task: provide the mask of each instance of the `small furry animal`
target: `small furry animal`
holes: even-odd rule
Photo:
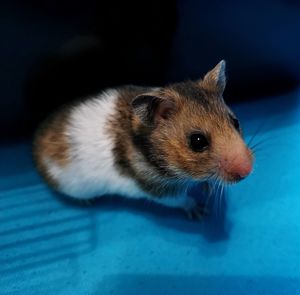
[[[182,208],[191,214],[198,216],[203,213],[195,200],[187,196],[187,188],[194,182],[208,182],[213,179],[219,179],[227,183],[237,182],[249,175],[252,169],[253,159],[252,151],[248,148],[242,138],[239,122],[233,113],[225,103],[222,96],[226,84],[225,69],[225,61],[222,60],[217,66],[206,74],[204,78],[197,81],[188,81],[159,88],[150,88],[131,86],[126,86],[114,89],[108,89],[98,95],[62,108],[45,121],[36,133],[33,148],[35,162],[40,173],[51,187],[68,196],[82,200],[86,200],[105,195],[120,195],[132,198],[145,198],[167,206]]]

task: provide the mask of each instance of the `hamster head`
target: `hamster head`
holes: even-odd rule
[[[252,151],[248,148],[243,139],[240,125],[238,119],[225,103],[222,97],[226,82],[225,73],[225,61],[221,61],[216,67],[206,74],[204,78],[198,81],[189,81],[175,84],[140,95],[133,100],[132,105],[134,113],[132,120],[134,143],[146,158],[157,170],[160,174],[174,178],[198,180],[202,181],[216,178],[228,183],[236,182],[248,176],[252,172],[253,158]]]

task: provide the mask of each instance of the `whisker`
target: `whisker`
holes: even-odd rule
[[[223,203],[224,197],[224,184],[223,180],[221,186],[220,201],[220,210],[219,215],[221,218],[222,214]]]
[[[253,156],[257,156],[257,154],[262,154],[260,153],[266,151],[266,150],[262,148],[257,148],[259,149],[255,148],[255,149],[251,151],[251,153]]]
[[[225,199],[224,193],[224,189],[225,185],[223,181],[222,183],[222,187],[221,196],[221,204],[220,208],[221,206],[220,210],[221,209],[220,213],[222,213],[222,206],[224,203],[224,197]]]
[[[211,182],[207,182],[208,188],[208,196],[205,202],[204,208],[207,209],[208,207],[209,202],[212,196],[215,192],[215,187],[217,179],[217,174],[215,171],[214,173],[211,177]]]
[[[249,140],[247,144],[249,147],[250,145],[253,141],[257,135],[261,133],[267,122],[267,120],[266,120],[262,122],[258,127],[252,136]]]
[[[218,184],[218,179],[216,179],[215,187],[213,188],[215,188],[214,191],[214,196],[213,201],[214,199],[213,208],[216,213],[216,207],[218,194],[218,190],[219,184],[218,186],[219,182]]]
[[[216,213],[217,217],[219,217],[220,209],[220,204],[221,194],[222,182],[220,179],[218,182],[217,200],[217,209]]]
[[[270,137],[268,138],[263,138],[257,142],[252,145],[253,146],[249,145],[250,149],[252,149],[256,147],[257,146],[259,146],[266,143],[270,141],[270,139],[273,139],[273,136],[272,138]]]

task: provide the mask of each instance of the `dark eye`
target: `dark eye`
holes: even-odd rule
[[[208,142],[207,138],[201,133],[194,133],[190,135],[190,139],[189,145],[190,143],[190,148],[195,152],[201,152],[208,148],[209,143]]]
[[[239,131],[240,129],[240,125],[239,120],[232,116],[230,116],[231,120],[232,123],[235,128],[235,129]]]

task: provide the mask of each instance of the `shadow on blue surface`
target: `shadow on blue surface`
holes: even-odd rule
[[[227,208],[226,197],[226,190],[224,190],[221,198],[219,195],[219,191],[214,194],[208,199],[203,195],[201,194],[200,185],[192,188],[189,194],[193,198],[197,199],[200,203],[205,204],[208,210],[208,215],[202,220],[189,220],[183,210],[165,207],[144,199],[137,200],[135,199],[129,199],[115,195],[113,196],[103,196],[100,198],[94,200],[89,204],[82,203],[56,193],[57,198],[62,202],[66,203],[70,206],[82,208],[86,207],[88,210],[92,210],[96,214],[101,211],[110,212],[126,211],[135,214],[143,216],[155,223],[159,223],[160,226],[170,228],[176,231],[181,231],[193,234],[202,235],[207,241],[212,243],[229,239],[231,224],[226,215]]]
[[[121,274],[119,275],[104,276],[97,290],[91,294],[95,295],[108,294],[119,294],[126,295],[139,294],[148,295],[184,294],[224,294],[228,295],[235,294],[244,294],[247,288],[247,294],[286,295],[299,294],[300,278],[288,277],[266,276],[259,276],[255,277],[247,276],[215,276],[211,275],[199,276],[191,275],[189,276],[184,274],[180,275],[139,275]],[[206,266],[198,266],[204,268]]]

